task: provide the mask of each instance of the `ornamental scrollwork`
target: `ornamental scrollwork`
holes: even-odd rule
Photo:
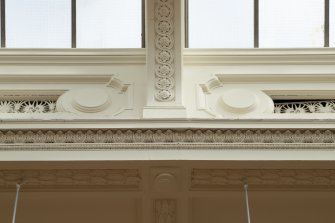
[[[275,108],[274,113],[335,113],[335,101],[306,101],[302,102],[291,102],[279,103],[275,103]]]
[[[264,144],[264,148],[270,147],[269,144],[273,145],[278,144],[286,147],[292,144],[306,145],[313,144],[324,144],[334,148],[335,138],[335,130],[331,129],[245,129],[241,130],[199,129],[187,129],[183,130],[173,129],[130,129],[126,130],[116,129],[106,129],[106,130],[92,129],[70,130],[54,129],[48,130],[0,130],[0,146],[10,144],[10,145],[26,143],[30,145],[35,144],[77,144],[75,143],[92,145],[93,144],[134,144],[135,146],[139,143],[146,143],[146,148],[150,144],[161,143],[177,147],[177,143],[190,145],[191,147],[197,144],[205,145],[217,145],[219,149],[224,144],[228,146],[247,144],[251,147],[254,144],[259,145]]]
[[[50,101],[13,101],[7,100],[5,101],[0,101],[0,113],[55,113],[56,111],[56,101],[48,100]]]

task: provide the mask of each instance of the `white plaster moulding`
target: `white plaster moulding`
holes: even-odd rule
[[[184,151],[188,152],[201,151],[239,151],[243,150],[256,151],[280,151],[284,152],[289,151],[308,151],[322,151],[335,152],[335,145],[332,143],[291,143],[293,144],[283,143],[278,144],[270,143],[259,144],[243,143],[232,143],[226,144],[222,143],[218,144],[202,143],[173,143],[167,144],[163,143],[159,144],[155,143],[111,144],[77,143],[66,143],[60,144],[56,143],[54,144],[50,143],[32,144],[26,143],[28,144],[0,144],[0,152],[21,151],[62,151],[66,152],[75,151],[79,152],[82,151],[123,151],[127,150],[136,152],[143,151]],[[225,160],[224,157],[217,157],[212,160]],[[333,160],[334,153],[328,160]],[[166,158],[160,157],[160,159],[170,159]],[[189,160],[199,160],[197,159],[193,159],[189,158]],[[110,158],[106,158],[107,161]]]
[[[0,129],[83,129],[87,128],[110,129],[111,127],[114,129],[136,129],[140,128],[151,129],[167,129],[171,128],[176,129],[204,129],[208,128],[227,129],[232,129],[251,128],[255,129],[264,128],[270,129],[285,128],[289,129],[296,128],[323,129],[335,129],[335,114],[325,114],[319,113],[311,114],[263,114],[259,117],[248,118],[244,119],[235,118],[225,119],[140,119],[106,119],[99,117],[85,116],[87,117],[64,113],[54,113],[50,114],[1,114],[0,125]],[[264,117],[269,115],[269,119]]]
[[[263,92],[270,96],[273,100],[292,100],[294,103],[294,100],[334,100],[335,98],[335,90],[284,90],[286,91],[280,90],[263,90]]]
[[[106,84],[110,82],[113,77],[113,74],[100,75],[94,74],[89,75],[87,74],[83,75],[83,74],[78,75],[70,74],[64,74],[60,75],[56,74],[32,75],[28,74],[23,75],[17,74],[12,74],[8,75],[0,75],[0,83],[3,84],[59,84]]]
[[[273,99],[298,99],[318,100],[331,99],[335,99],[335,90],[290,90],[284,89],[286,90],[276,89],[268,89],[268,84],[330,84],[335,83],[335,73],[333,74],[215,74],[214,77],[204,84],[200,84],[200,86],[205,93],[209,93],[213,89],[227,85],[232,85],[245,84],[249,86],[254,84]]]
[[[161,167],[162,163],[167,166],[172,162],[176,167],[176,162],[188,163],[184,161],[190,161],[195,162],[200,161],[205,162],[199,167],[208,166],[213,163],[218,163],[223,164],[227,162],[251,162],[260,164],[262,162],[270,162],[273,164],[279,164],[283,162],[290,162],[293,169],[297,167],[297,162],[301,165],[306,162],[313,163],[332,163],[334,160],[335,150],[310,149],[294,150],[296,149],[274,150],[269,149],[265,150],[251,150],[247,148],[239,150],[238,149],[230,150],[206,150],[202,149],[196,150],[181,149],[183,150],[160,149],[135,149],[109,150],[95,150],[61,151],[1,151],[0,159],[2,164],[6,161],[13,163],[35,161],[30,163],[37,163],[37,161],[42,161],[50,163],[49,161],[72,162],[74,165],[77,161],[84,162],[108,162],[114,164],[131,161],[141,162],[146,161]],[[328,164],[325,168],[329,168]],[[272,162],[274,161],[281,161],[279,162]],[[262,166],[258,168],[264,168]]]
[[[99,75],[94,74],[90,75],[85,74],[85,75],[64,74],[60,75],[56,74],[34,75],[27,74],[23,75],[17,74],[12,74],[8,75],[0,75],[0,85],[19,84],[60,84],[64,85],[75,84],[102,84],[108,86],[114,87],[118,90],[123,91],[124,86],[113,74]],[[56,100],[64,93],[70,89],[65,87],[64,89],[50,90],[45,89],[41,90],[30,89],[18,90],[0,90],[0,96],[1,100]]]
[[[184,55],[184,63],[192,65],[201,64],[295,64],[300,65],[298,64],[312,65],[323,64],[334,65],[335,57],[335,48],[317,48],[313,49],[309,48],[289,49],[272,49],[267,49],[184,49],[183,53]]]
[[[215,75],[222,84],[266,84],[273,83],[271,84],[290,83],[297,83],[301,84],[308,83],[335,83],[335,73],[329,74],[320,74],[314,73],[312,74],[217,74]]]
[[[113,64],[146,64],[146,50],[141,48],[142,49],[0,49],[0,64],[68,64]]]
[[[59,96],[66,92],[66,90],[17,90],[0,90],[0,99],[5,101],[6,100],[31,100],[35,101],[42,100],[56,100],[60,97]]]

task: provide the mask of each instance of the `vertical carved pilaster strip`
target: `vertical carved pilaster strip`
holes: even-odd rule
[[[174,28],[174,13],[173,0],[155,0],[155,61],[155,98],[157,101],[166,102],[174,100],[175,96],[175,84],[174,75],[175,65],[174,61],[175,57],[175,53]]]
[[[176,200],[172,199],[158,199],[154,201],[155,215],[155,223],[176,223]]]

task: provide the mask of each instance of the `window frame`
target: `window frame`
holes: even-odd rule
[[[152,22],[150,18],[146,18],[146,8],[148,4],[146,0],[142,0],[142,7],[143,14],[142,19],[143,37],[142,39],[146,48],[94,48],[90,49],[78,48],[69,48],[65,49],[57,48],[0,48],[0,65],[5,64],[81,64],[87,63],[92,64],[146,64],[147,52],[153,47],[155,43],[147,43],[148,39],[145,38],[146,24]],[[199,49],[193,48],[187,48],[182,45],[181,47],[184,65],[190,65],[196,63],[200,65],[251,64],[275,64],[324,65],[333,65],[335,60],[335,47],[327,48],[255,48],[241,49],[235,48],[230,49],[216,48],[203,48]],[[188,1],[184,0],[182,4],[184,8],[180,11],[185,15],[178,18],[185,27],[180,27],[185,34],[183,38],[187,38],[187,5]]]
[[[77,0],[71,0],[71,49],[77,49]],[[6,48],[6,0],[0,0],[0,12],[1,10],[0,17],[0,21],[1,19],[0,26],[0,33],[1,39],[0,48]],[[141,31],[141,47],[139,48],[145,48],[145,0],[141,0]],[[104,49],[109,49],[107,48],[101,48]],[[59,48],[55,48],[53,49],[57,49]],[[93,48],[96,49],[98,48]]]
[[[330,35],[330,31],[329,33],[330,27],[330,0],[324,0],[324,47],[322,48],[330,48],[330,42],[329,44]],[[253,13],[254,11],[254,25],[253,30],[254,30],[253,34],[254,40],[254,47],[249,49],[255,49],[259,48],[259,0],[253,0],[254,4]],[[189,45],[189,0],[184,0],[185,2],[185,48],[190,48]]]

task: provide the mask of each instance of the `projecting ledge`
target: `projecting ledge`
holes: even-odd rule
[[[181,118],[171,117],[167,119],[159,117],[155,118],[136,119],[108,118],[88,114],[79,115],[67,113],[37,114],[16,114],[10,113],[8,114],[2,113],[0,121],[0,129],[60,129],[106,129],[110,128],[117,129],[148,129],[152,128],[157,129],[183,129],[187,128],[194,129],[205,129],[209,128],[216,129],[237,129],[241,128],[245,129],[252,128],[256,129],[263,128],[275,129],[278,128],[286,128],[291,129],[296,128],[319,129],[331,129],[335,128],[335,114],[317,113],[304,114],[300,113],[292,114],[264,114],[251,117],[209,118],[211,119]],[[157,116],[160,113],[156,111]]]
[[[329,161],[334,160],[335,154],[335,150],[255,150],[174,150],[155,150],[145,149],[139,150],[134,149],[130,150],[97,151],[0,151],[0,161],[156,161],[182,161],[180,160],[189,161],[270,161]]]

